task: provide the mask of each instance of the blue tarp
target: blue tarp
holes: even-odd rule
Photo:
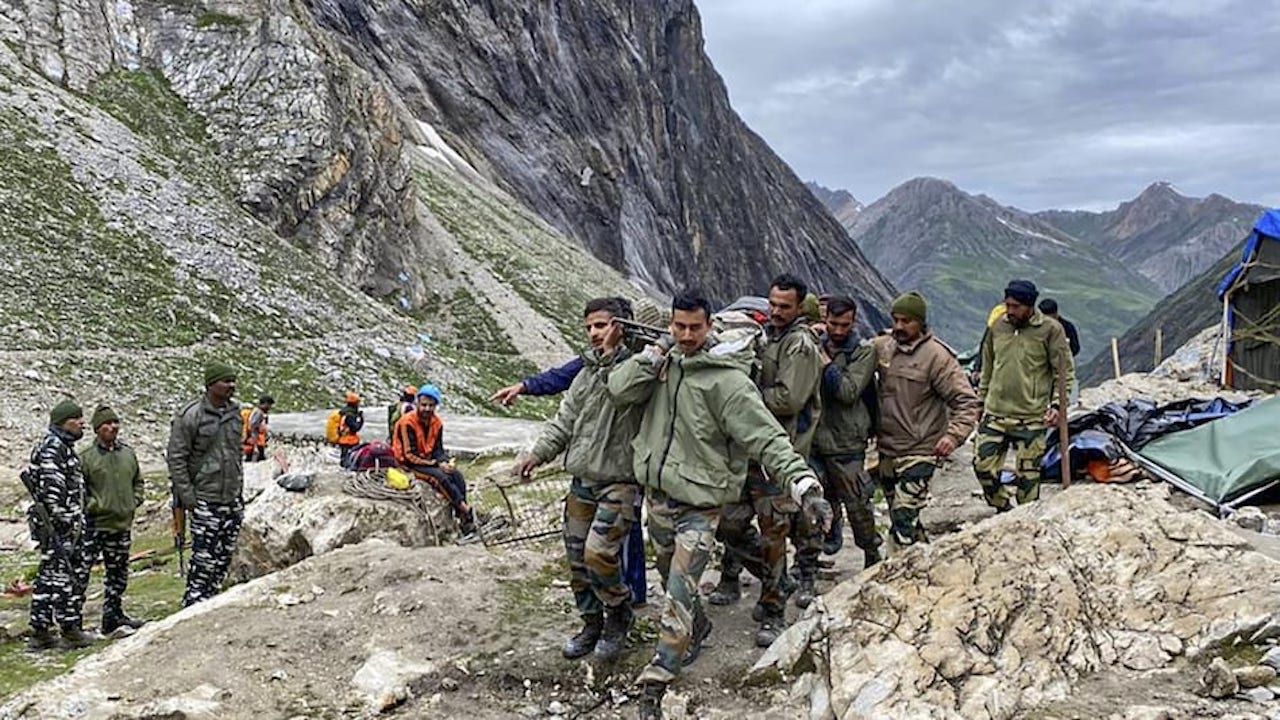
[[[1265,212],[1255,224],[1254,229],[1247,241],[1243,252],[1241,261],[1226,275],[1217,288],[1217,297],[1221,300],[1235,283],[1244,271],[1246,265],[1256,254],[1261,243],[1265,239],[1280,241],[1280,210],[1273,209]]]

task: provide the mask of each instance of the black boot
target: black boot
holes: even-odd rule
[[[110,634],[120,628],[127,628],[131,630],[136,630],[144,625],[146,621],[132,618],[121,612],[108,615],[104,614],[101,628],[102,634]]]
[[[828,556],[832,556],[839,552],[843,545],[843,515],[838,513],[833,521],[824,541],[822,549],[822,553]]]
[[[882,561],[881,555],[878,548],[872,548],[865,551],[864,568],[865,569],[869,568]]]
[[[50,627],[32,627],[27,642],[27,649],[31,651],[40,651],[55,648],[59,642],[58,634],[53,631]]]
[[[755,639],[757,647],[766,648],[772,645],[786,628],[786,624],[785,619],[782,613],[774,613],[766,611],[762,619]]]
[[[703,644],[712,631],[712,624],[700,607],[695,613],[690,646],[682,659],[682,666],[687,667],[697,660],[703,648]]]
[[[58,647],[63,650],[72,650],[84,648],[91,645],[98,639],[77,626],[62,627],[62,636]]]
[[[634,623],[634,614],[629,604],[624,603],[616,608],[609,608],[606,614],[603,630],[595,647],[594,654],[597,659],[604,662],[611,662],[616,660],[622,653],[628,635]]]
[[[738,603],[741,597],[741,588],[739,579],[736,575],[732,576],[722,575],[720,580],[716,587],[708,597],[708,602],[714,605],[733,605]]]
[[[662,700],[666,690],[666,685],[661,683],[649,683],[643,685],[638,704],[638,720],[662,720]]]
[[[566,642],[562,650],[563,656],[567,659],[576,659],[591,653],[595,648],[602,634],[604,622],[602,613],[583,616],[584,625],[581,631]]]
[[[799,578],[797,590],[794,597],[796,606],[800,608],[806,608],[811,605],[817,593],[816,590],[814,577],[810,573],[806,573]]]

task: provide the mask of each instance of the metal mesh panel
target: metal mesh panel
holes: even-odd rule
[[[563,474],[558,473],[521,482],[512,479],[492,480],[477,485],[470,494],[478,518],[477,531],[485,547],[529,547],[559,541],[562,533],[564,500],[569,482]]]

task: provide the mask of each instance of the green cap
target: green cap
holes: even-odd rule
[[[215,383],[223,380],[234,379],[237,375],[235,369],[228,364],[218,361],[211,361],[206,365],[204,375],[205,387],[208,387]]]
[[[903,315],[917,320],[923,324],[927,321],[927,303],[924,297],[918,292],[912,291],[899,296],[893,303],[890,313]]]
[[[53,408],[50,414],[50,423],[55,426],[60,426],[70,419],[83,417],[83,411],[81,407],[72,400],[68,399],[60,402]]]
[[[98,430],[101,426],[110,422],[119,422],[120,419],[113,409],[106,405],[99,405],[96,409],[91,418],[91,426],[94,431]]]

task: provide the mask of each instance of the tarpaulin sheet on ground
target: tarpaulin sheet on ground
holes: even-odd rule
[[[1156,474],[1171,482],[1180,481],[1191,487],[1185,489],[1219,506],[1234,506],[1280,481],[1280,396],[1254,404],[1239,412],[1193,429],[1174,433],[1150,442],[1137,453],[1141,459],[1155,466]]]
[[[1071,438],[1071,457],[1074,477],[1084,468],[1088,461],[1096,459],[1114,460],[1124,455],[1122,446],[1132,451],[1140,450],[1152,441],[1169,434],[1191,429],[1233,414],[1248,406],[1249,402],[1233,403],[1221,398],[1211,400],[1185,399],[1159,406],[1150,400],[1136,399],[1108,404],[1093,412],[1072,419],[1068,425]],[[1061,474],[1057,431],[1051,431],[1047,438],[1047,451],[1041,463],[1045,479],[1060,480]]]

